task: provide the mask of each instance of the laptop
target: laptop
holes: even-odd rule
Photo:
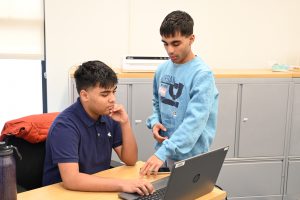
[[[193,200],[206,194],[213,190],[229,148],[228,146],[221,148],[202,154],[180,161],[174,163],[173,167],[172,167],[170,176],[163,178],[153,182],[152,183],[156,191],[151,195],[145,196],[141,196],[136,193],[130,193],[122,192],[118,194],[119,198],[127,200],[146,199],[171,200]],[[159,196],[161,197],[154,197]]]

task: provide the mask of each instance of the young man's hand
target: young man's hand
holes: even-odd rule
[[[130,120],[128,120],[128,115],[124,108],[121,104],[115,104],[113,108],[110,111],[110,112],[109,116],[116,121],[120,122],[122,125],[122,123],[126,123]]]
[[[140,171],[140,175],[144,176],[145,175],[150,176],[148,175],[154,174],[156,176],[159,169],[163,164],[164,162],[157,157],[158,156],[152,155],[143,166]]]
[[[152,184],[147,181],[142,179],[137,179],[139,180],[124,180],[122,186],[121,185],[122,189],[120,189],[124,192],[132,193],[136,193],[135,192],[142,196],[145,195],[153,194],[154,190]]]
[[[159,134],[160,129],[161,130],[166,131],[166,128],[160,123],[158,123],[154,125],[152,129],[153,136],[156,141],[160,143],[161,143],[166,139],[168,139],[168,137],[164,137]]]

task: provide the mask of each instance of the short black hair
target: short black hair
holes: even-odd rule
[[[89,61],[85,62],[78,67],[74,74],[75,81],[78,94],[79,94],[81,90],[85,90],[90,87],[93,87],[99,84],[99,87],[106,88],[110,88],[118,84],[118,79],[116,73],[108,66],[104,63],[100,61],[96,60],[92,61]]]
[[[167,37],[174,36],[178,32],[183,36],[189,36],[193,34],[193,30],[194,22],[191,16],[187,13],[183,11],[178,10],[170,13],[165,17],[161,25],[160,30],[160,35],[163,36]]]

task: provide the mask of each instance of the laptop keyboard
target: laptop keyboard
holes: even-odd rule
[[[163,198],[167,188],[165,188],[167,187],[156,190],[153,194],[146,196],[141,196],[138,198],[136,199],[139,200],[162,200]]]
[[[160,179],[153,182],[152,183],[153,186],[155,190],[156,191],[152,194],[147,196],[141,196],[137,193],[129,193],[123,192],[119,193],[119,198],[123,199],[132,200],[132,199],[137,200],[163,200],[164,197],[167,190],[167,185],[169,178],[169,176],[167,176],[165,177]]]

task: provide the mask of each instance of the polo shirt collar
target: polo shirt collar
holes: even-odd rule
[[[79,119],[80,117],[82,121],[89,127],[93,126],[94,125],[96,124],[94,123],[105,123],[106,121],[104,116],[100,116],[96,121],[90,117],[86,111],[84,109],[79,97],[78,97],[76,102],[74,106],[75,106],[76,110],[80,111],[79,112],[78,115],[79,113]]]

